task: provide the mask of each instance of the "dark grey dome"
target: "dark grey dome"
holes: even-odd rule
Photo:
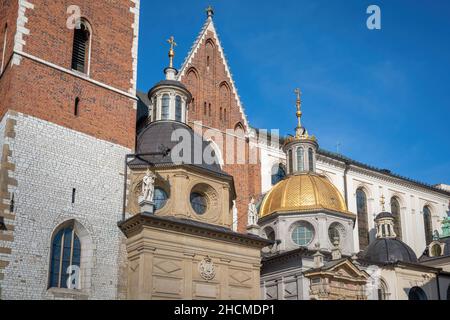
[[[198,135],[187,125],[183,123],[174,121],[157,121],[150,124],[141,131],[137,138],[136,154],[158,153],[167,150],[173,150],[179,143],[179,141],[172,141],[172,134],[175,130],[182,129],[186,131],[190,141],[190,162],[180,163],[174,163],[172,159],[172,151],[166,155],[148,156],[142,156],[130,162],[130,167],[147,166],[149,162],[157,166],[189,165],[223,175],[229,176],[221,170],[220,163],[216,155],[211,164],[207,163],[203,160],[203,154],[205,150],[211,143],[205,141]],[[194,155],[195,150],[194,146],[199,143],[197,142],[201,140],[201,157],[197,155],[201,160],[197,164]]]
[[[173,80],[163,80],[159,82],[151,88],[148,94],[148,97],[151,98],[153,94],[158,88],[166,86],[166,87],[169,86],[176,87],[184,91],[188,97],[189,103],[192,99],[192,95],[191,94],[185,85],[179,81]]]
[[[366,248],[363,253],[362,256],[363,259],[371,262],[384,263],[391,263],[400,261],[410,263],[417,263],[418,261],[417,257],[413,250],[406,244],[400,240],[396,239],[391,239],[383,238],[381,239],[377,239]]]
[[[384,218],[391,218],[395,219],[394,215],[392,213],[386,212],[382,212],[378,214],[375,219],[376,220]]]

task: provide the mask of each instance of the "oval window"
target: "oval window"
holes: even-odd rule
[[[155,188],[154,199],[154,204],[155,210],[159,210],[165,206],[167,202],[168,198],[168,196],[166,192],[161,188]]]
[[[202,194],[197,192],[192,192],[190,198],[190,202],[192,207],[196,214],[201,215],[205,214],[208,208],[208,202],[206,196]]]

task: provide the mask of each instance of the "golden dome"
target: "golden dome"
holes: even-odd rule
[[[265,197],[260,208],[260,216],[263,217],[276,213],[283,213],[300,212],[322,210],[329,210],[342,213],[349,215],[354,215],[349,212],[342,196],[336,187],[323,176],[313,173],[303,173],[290,176],[273,187],[269,193]]]

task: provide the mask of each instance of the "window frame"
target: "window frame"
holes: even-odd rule
[[[91,72],[91,63],[92,43],[93,31],[91,25],[85,18],[81,18],[80,27],[84,26],[88,32],[87,49],[84,54],[85,54],[85,63],[83,72],[79,70],[75,68],[74,69],[75,37],[76,31],[80,29],[76,28],[73,30],[72,53],[71,66],[71,70],[78,73],[83,74],[89,77]]]

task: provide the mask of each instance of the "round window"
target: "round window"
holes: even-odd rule
[[[167,194],[163,189],[159,188],[155,188],[154,195],[154,204],[155,210],[159,210],[165,206],[167,202],[168,199],[168,195]]]
[[[313,226],[308,223],[301,223],[301,224],[295,227],[292,233],[292,238],[294,242],[295,243],[300,246],[305,246],[309,245],[312,241],[314,237],[314,230]]]
[[[331,225],[328,231],[328,233],[330,242],[334,245],[336,241],[339,243],[340,243],[341,239],[340,233],[337,226],[335,225]]]
[[[202,215],[205,214],[208,208],[208,202],[206,196],[202,194],[197,192],[192,192],[190,198],[190,202],[193,209],[198,215]]]

